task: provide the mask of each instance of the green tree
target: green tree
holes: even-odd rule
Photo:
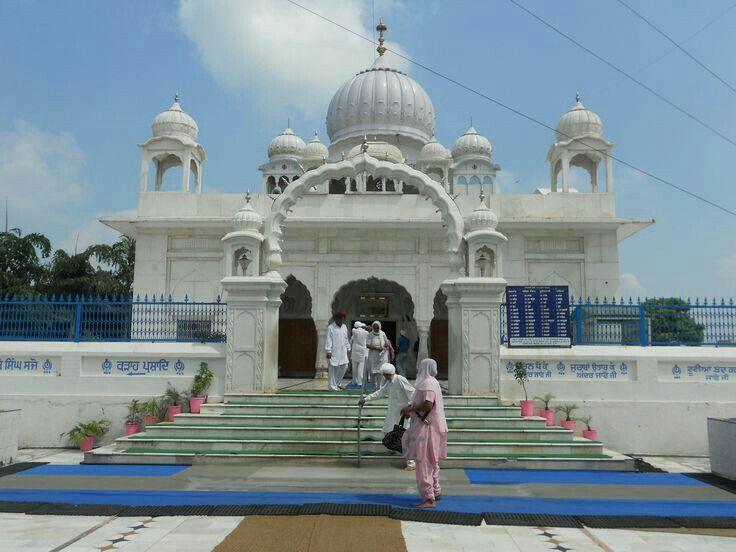
[[[48,258],[52,249],[51,244],[47,237],[40,233],[22,234],[20,229],[14,228],[7,232],[0,232],[0,295],[11,293],[38,292],[45,278],[45,268],[42,259]]]
[[[651,342],[656,343],[680,343],[695,344],[702,343],[704,338],[704,325],[697,323],[691,316],[689,303],[679,298],[657,298],[647,300],[642,304],[647,306],[646,313],[651,325]]]
[[[135,260],[135,240],[127,236],[123,236],[119,241],[111,245],[106,244],[94,245],[87,250],[103,265],[110,269],[104,272],[111,277],[114,283],[114,288],[110,293],[123,294],[127,295],[131,292],[133,283]]]

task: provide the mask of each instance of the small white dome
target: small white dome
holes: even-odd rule
[[[234,229],[238,231],[252,231],[259,232],[263,222],[262,216],[254,210],[250,202],[251,198],[249,192],[246,196],[246,202],[242,208],[233,216],[232,221]]]
[[[328,148],[320,140],[316,131],[315,131],[313,139],[306,145],[302,153],[302,158],[306,160],[317,160],[321,161],[326,159],[329,155]]]
[[[498,219],[495,213],[486,206],[483,200],[482,200],[471,215],[469,223],[471,231],[486,230],[495,230],[498,223]]]
[[[196,141],[198,134],[198,127],[194,119],[182,110],[178,101],[178,94],[173,104],[169,109],[158,114],[154,119],[152,125],[152,132],[154,137],[169,136],[186,136]]]
[[[300,157],[306,146],[303,140],[293,132],[292,128],[286,128],[284,131],[272,140],[268,148],[268,155],[270,159],[277,156],[287,156]]]
[[[566,113],[562,116],[557,125],[556,130],[556,138],[558,142],[568,141],[574,138],[587,135],[592,135],[596,137],[601,137],[603,132],[603,124],[599,116],[592,111],[584,107],[580,100],[579,96],[577,96],[575,105]]]
[[[405,160],[401,151],[398,147],[383,141],[370,141],[354,146],[348,153],[347,158],[351,158],[364,153],[376,159],[396,163],[404,163]]]
[[[434,135],[433,135],[430,141],[423,146],[418,155],[417,160],[418,162],[439,161],[444,161],[452,158],[451,153],[440,143],[436,139]]]
[[[465,156],[472,156],[490,159],[492,154],[492,147],[490,141],[478,132],[472,125],[455,143],[452,149],[452,157],[455,159]]]
[[[435,118],[433,104],[428,94],[418,83],[402,72],[388,67],[382,55],[377,58],[372,67],[359,73],[342,85],[333,96],[328,109],[327,122],[327,130],[332,144],[344,138],[368,135],[387,134],[397,134],[424,142],[429,140],[435,125]]]

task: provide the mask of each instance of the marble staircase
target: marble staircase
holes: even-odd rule
[[[201,414],[178,414],[172,422],[163,422],[147,427],[143,433],[119,438],[111,445],[93,450],[85,455],[85,463],[167,464],[287,462],[310,463],[341,463],[358,461],[358,394],[345,392],[337,393],[304,391],[269,394],[227,393],[223,403],[203,404]],[[544,419],[539,417],[521,417],[519,406],[501,402],[495,397],[473,397],[445,396],[445,408],[450,432],[448,438],[448,457],[442,464],[446,467],[469,467],[474,466],[549,469],[598,469],[624,471],[634,469],[632,459],[604,449],[602,443],[574,436],[573,432],[559,427],[546,427]],[[401,457],[386,450],[381,443],[386,401],[376,401],[363,408],[360,435],[362,461],[373,464],[384,462],[401,463]]]

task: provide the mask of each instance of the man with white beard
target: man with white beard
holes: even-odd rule
[[[352,344],[351,342],[352,352],[351,358],[352,364],[352,377],[353,384],[359,387],[363,386],[364,371],[366,359],[368,353],[367,346],[368,331],[365,329],[365,325],[359,321],[355,321],[352,333]]]

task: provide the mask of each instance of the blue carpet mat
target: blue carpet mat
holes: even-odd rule
[[[79,504],[119,504],[133,506],[195,505],[301,504],[320,503],[355,504],[386,504],[399,508],[411,508],[419,501],[416,495],[390,494],[302,493],[174,491],[70,490],[34,490],[0,489],[0,501],[31,502],[49,502]],[[736,517],[736,501],[699,501],[584,499],[559,499],[507,497],[446,496],[438,504],[437,510],[468,513],[499,512],[510,513],[572,515],[653,516],[665,517],[679,516]]]
[[[31,475],[78,476],[119,476],[142,477],[164,477],[174,475],[191,467],[187,465],[69,465],[50,465],[40,466],[26,470],[18,474],[22,476]]]
[[[540,483],[548,484],[620,485],[657,486],[703,486],[708,484],[681,474],[659,473],[633,473],[606,471],[563,470],[505,470],[483,469],[464,469],[470,484],[499,485]]]

